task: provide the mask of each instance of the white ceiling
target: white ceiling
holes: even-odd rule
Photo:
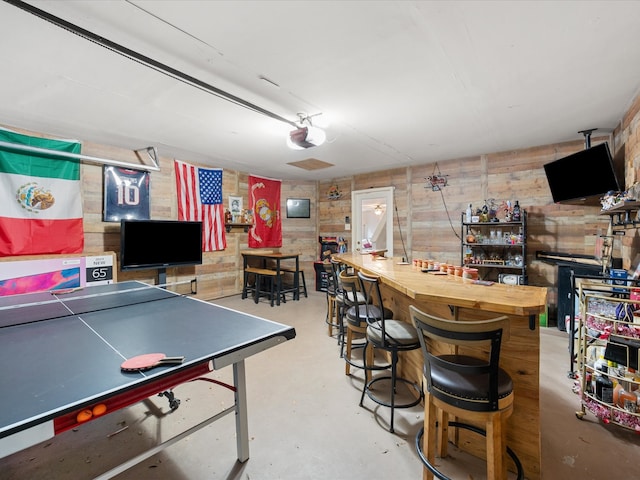
[[[578,131],[595,127],[607,135],[621,120],[640,87],[640,1],[227,1],[145,0],[59,1],[31,0],[27,3],[293,122],[300,111],[311,115],[323,112],[313,121],[330,120],[325,145],[300,151],[288,150],[284,141],[292,126],[218,97],[124,57],[5,2],[0,2],[0,123],[68,138],[134,149],[157,146],[159,155],[281,179],[329,179],[378,170],[581,139]],[[313,157],[336,166],[311,172],[287,164]],[[266,77],[280,87],[260,79]]]

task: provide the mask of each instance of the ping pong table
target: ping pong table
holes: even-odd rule
[[[64,293],[46,292],[0,297],[0,397],[0,458],[36,444],[79,425],[78,413],[99,406],[109,413],[165,392],[173,408],[178,408],[170,393],[173,387],[229,365],[233,368],[234,405],[210,415],[206,420],[97,477],[111,478],[183,438],[230,413],[236,413],[237,460],[244,463],[249,457],[248,424],[244,362],[246,358],[295,337],[294,328],[139,282],[127,282],[101,285]],[[138,355],[153,352],[185,357],[183,364],[159,366],[143,372],[123,372],[120,367],[122,361]]]

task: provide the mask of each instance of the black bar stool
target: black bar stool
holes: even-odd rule
[[[336,267],[331,261],[327,263],[323,263],[324,272],[326,279],[327,311],[325,320],[328,327],[328,336],[333,336],[333,332],[334,328],[339,329],[338,316],[339,312],[338,299],[339,294],[341,294],[337,276]]]
[[[420,349],[420,342],[415,327],[409,323],[392,319],[393,315],[378,316],[377,312],[385,311],[379,285],[379,277],[367,275],[362,272],[358,272],[361,289],[365,295],[366,299],[365,309],[375,311],[374,315],[367,314],[365,338],[366,342],[365,349],[370,345],[375,348],[391,353],[391,370],[390,375],[377,376],[365,383],[359,406],[363,406],[365,394],[375,402],[391,409],[391,414],[389,431],[394,434],[394,414],[396,408],[410,408],[420,403],[422,399],[422,387],[407,379],[398,376],[397,368],[400,352]],[[408,385],[413,392],[413,398],[410,397],[400,404],[396,400],[398,383]],[[387,395],[383,396],[373,388],[382,381],[387,381],[391,384]],[[380,367],[367,362],[367,357],[365,356],[364,370],[380,370]]]
[[[367,345],[365,341],[359,341],[365,337],[368,322],[366,318],[381,318],[386,315],[390,317],[394,314],[389,309],[379,310],[377,306],[366,305],[367,301],[365,294],[361,290],[360,282],[358,276],[343,269],[338,276],[343,289],[342,297],[344,304],[344,318],[345,334],[344,345],[345,375],[351,375],[351,366],[365,370],[365,384],[370,380],[372,368],[365,369],[366,364],[373,366],[377,369],[390,369],[390,364],[376,365],[373,345]],[[353,348],[363,350],[363,361],[359,362],[353,358]]]

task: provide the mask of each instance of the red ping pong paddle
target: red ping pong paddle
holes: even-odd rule
[[[121,370],[126,371],[143,371],[148,370],[160,365],[167,364],[179,364],[184,362],[184,356],[168,357],[162,353],[150,353],[133,357],[125,361],[121,365]]]

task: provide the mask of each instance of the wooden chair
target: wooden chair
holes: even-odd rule
[[[487,320],[468,321],[443,319],[426,313],[411,305],[410,310],[411,319],[418,332],[424,361],[424,377],[426,382],[424,424],[416,439],[416,448],[425,466],[423,478],[429,480],[435,478],[446,478],[434,466],[436,447],[441,458],[447,457],[448,433],[449,427],[462,427],[486,436],[487,480],[506,480],[506,452],[511,456],[518,469],[519,479],[523,477],[520,463],[511,450],[506,447],[506,421],[512,413],[514,397],[512,380],[508,373],[499,367],[501,342],[509,337],[509,319],[505,316]],[[450,416],[464,420],[469,423],[448,420]],[[483,425],[486,430],[478,429],[475,425]]]
[[[393,312],[384,307],[383,300],[380,289],[379,277],[357,272],[361,290],[365,294],[366,326],[365,334],[366,344],[365,349],[370,345],[377,349],[388,353],[391,360],[390,374],[378,375],[364,383],[359,406],[363,406],[365,395],[378,404],[389,407],[391,411],[389,426],[389,431],[394,434],[394,416],[396,408],[410,408],[420,403],[422,399],[422,387],[409,380],[398,375],[399,352],[415,350],[420,349],[421,346],[416,329],[412,324],[404,321],[393,319]],[[364,371],[387,369],[387,366],[381,367],[374,365],[365,355]],[[399,385],[408,386],[409,393],[399,400]],[[375,391],[382,382],[386,382],[390,385],[388,391]],[[379,314],[385,312],[384,316]]]

